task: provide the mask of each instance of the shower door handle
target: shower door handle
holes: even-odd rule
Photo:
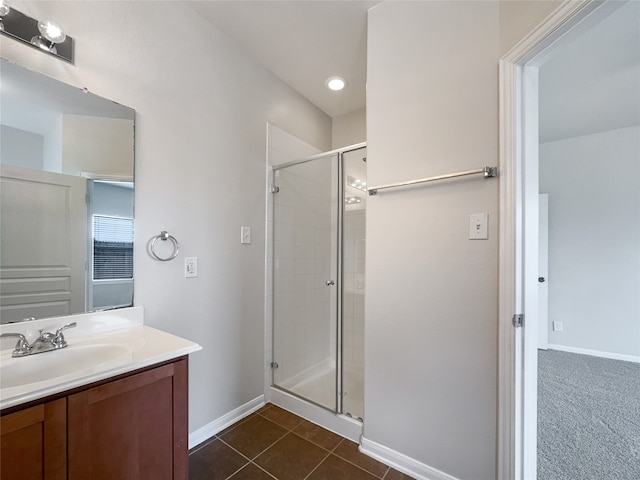
[[[326,283],[327,286],[330,286],[335,285],[335,281],[333,280],[327,280]]]

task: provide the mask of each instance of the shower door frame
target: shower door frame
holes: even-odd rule
[[[336,363],[336,372],[335,377],[336,385],[335,408],[331,409],[311,399],[296,393],[275,383],[275,370],[277,366],[275,355],[275,306],[273,300],[271,304],[272,332],[271,339],[272,343],[271,376],[271,387],[310,403],[334,414],[343,415],[343,364],[343,330],[344,326],[343,297],[343,274],[344,210],[344,201],[345,195],[343,154],[359,150],[367,147],[366,141],[348,146],[321,153],[299,160],[282,163],[271,167],[271,184],[275,186],[271,191],[272,195],[278,192],[275,180],[275,172],[290,167],[314,161],[320,161],[325,158],[330,160],[337,154],[337,195],[336,204],[337,208],[336,217],[336,257],[335,261],[336,271],[336,310],[333,320],[336,325],[336,351],[335,355]],[[272,256],[275,260],[275,242],[271,242]],[[275,201],[271,206],[275,211]],[[270,279],[273,283],[273,272]],[[275,229],[275,220],[272,228]],[[272,297],[274,293],[272,288]]]

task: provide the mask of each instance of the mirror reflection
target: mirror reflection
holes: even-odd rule
[[[133,304],[134,110],[0,59],[0,323],[8,323],[30,318],[39,318],[129,306]]]

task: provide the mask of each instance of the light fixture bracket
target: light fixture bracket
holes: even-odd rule
[[[41,36],[38,26],[38,20],[30,17],[20,12],[11,6],[10,11],[1,17],[4,28],[0,33],[38,49],[43,52],[56,57],[73,64],[74,43],[74,39],[67,35],[64,41],[51,45],[49,49],[45,49],[32,43],[32,38]],[[50,43],[47,39],[42,39],[46,42]]]

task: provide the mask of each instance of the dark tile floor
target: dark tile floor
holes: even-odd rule
[[[189,456],[190,480],[306,480],[403,480],[411,478],[359,452],[357,444],[303,419],[273,404],[267,404],[263,408],[221,432],[206,442],[194,448]]]

